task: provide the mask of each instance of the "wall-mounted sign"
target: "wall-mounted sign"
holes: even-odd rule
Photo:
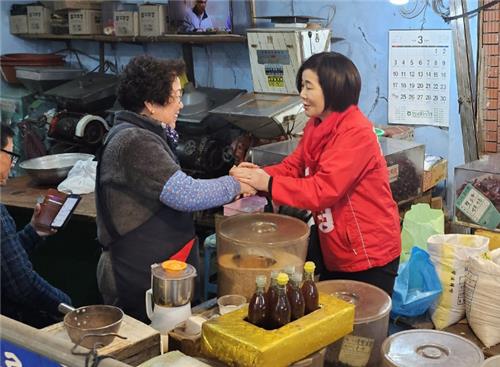
[[[450,74],[451,70],[452,39],[451,30],[394,30],[389,32],[389,54],[388,103],[389,107],[388,118],[390,124],[430,125],[447,127],[449,123]]]

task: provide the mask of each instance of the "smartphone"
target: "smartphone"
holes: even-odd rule
[[[81,195],[71,194],[66,199],[58,213],[52,222],[51,227],[55,229],[59,229],[63,227],[67,222],[78,204],[81,199]]]

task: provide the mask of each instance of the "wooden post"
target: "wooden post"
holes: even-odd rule
[[[455,60],[457,79],[457,89],[463,141],[465,163],[479,159],[477,138],[476,133],[477,129],[476,116],[476,93],[475,89],[476,85],[469,26],[468,17],[461,17],[450,21],[453,39]],[[450,0],[450,16],[463,14],[467,11],[466,0]]]

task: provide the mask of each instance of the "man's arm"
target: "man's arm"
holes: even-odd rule
[[[58,304],[62,302],[71,303],[70,299],[65,293],[51,285],[34,270],[27,253],[25,249],[33,249],[40,237],[36,233],[31,225],[26,226],[23,231],[17,232],[13,218],[9,215],[4,206],[2,206],[1,229],[1,261],[2,295],[18,303],[29,305],[56,314]]]

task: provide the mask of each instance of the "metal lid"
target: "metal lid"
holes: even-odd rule
[[[484,359],[482,351],[472,342],[464,338],[451,333],[433,330],[411,330],[397,333],[387,338],[382,345],[382,351],[384,360],[389,366],[402,367],[440,366],[447,367],[466,367],[479,366]]]
[[[160,279],[171,280],[181,280],[192,277],[196,277],[197,273],[195,268],[191,265],[183,262],[177,261],[175,262],[183,264],[182,266],[177,266],[177,264],[173,264],[173,267],[166,263],[176,260],[169,260],[161,264],[155,264],[151,265],[151,272],[153,276]],[[165,266],[161,265],[165,264]]]
[[[290,245],[290,241],[303,240],[307,239],[309,235],[309,228],[306,223],[298,219],[284,215],[268,213],[255,213],[253,214],[243,214],[229,217],[221,222],[217,234],[223,239],[229,241],[237,245],[247,245],[249,244],[261,246],[270,246],[277,247]]]
[[[385,316],[390,312],[392,304],[391,298],[381,289],[370,284],[358,281],[348,280],[330,280],[315,283],[319,291],[333,295],[355,305],[355,317],[354,324],[365,323],[380,319]]]

